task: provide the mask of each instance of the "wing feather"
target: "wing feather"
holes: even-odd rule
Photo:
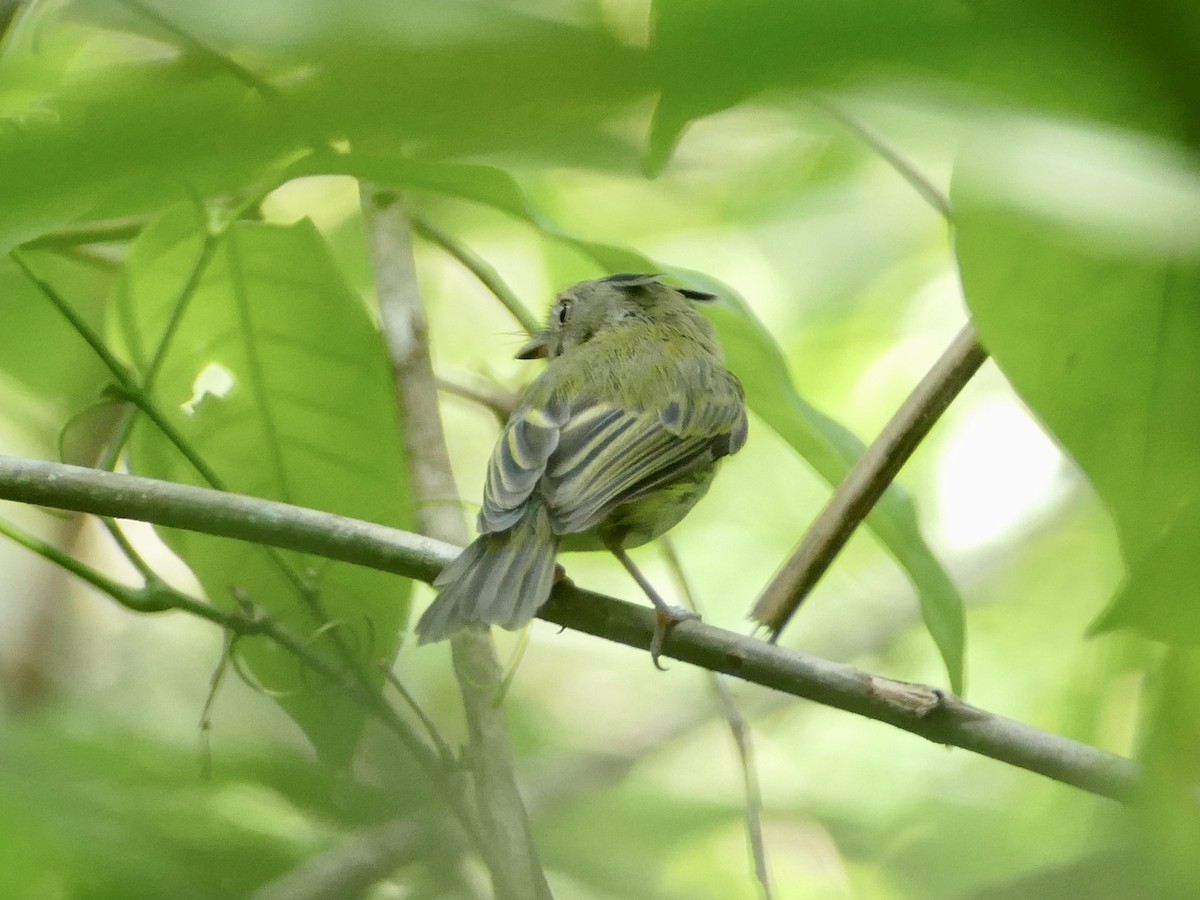
[[[521,518],[525,504],[545,472],[547,462],[559,444],[560,428],[567,417],[567,409],[563,403],[554,403],[547,407],[530,407],[516,412],[506,425],[490,459],[478,529],[483,534],[507,530]]]
[[[745,439],[747,424],[740,388],[731,375],[716,367],[703,367],[686,393],[676,392],[650,409],[629,408],[592,397],[576,398],[572,406],[558,396],[546,405],[519,409],[506,425],[490,460],[479,524],[480,534],[509,530],[520,520],[528,500],[537,490],[545,503],[556,535],[585,532],[604,520],[615,508],[643,497],[740,448]],[[730,378],[734,389],[713,385],[713,378]]]
[[[714,391],[705,377],[691,396],[671,396],[653,410],[619,408],[598,402],[572,412],[560,429],[558,447],[550,459],[540,489],[547,502],[555,532],[561,535],[586,531],[603,521],[615,508],[638,499],[685,476],[691,472],[739,449],[745,438],[747,423],[740,391]]]

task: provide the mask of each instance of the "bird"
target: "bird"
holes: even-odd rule
[[[696,614],[665,603],[626,552],[655,539],[680,522],[707,491],[722,459],[739,451],[746,441],[748,424],[742,384],[726,367],[713,329],[695,304],[717,299],[715,294],[665,283],[659,275],[622,273],[577,283],[558,294],[544,325],[518,353],[516,358],[549,360],[543,372],[524,390],[497,441],[489,461],[476,537],[433,581],[439,593],[415,626],[419,644],[443,640],[462,628],[493,625],[516,631],[528,623],[547,600],[563,569],[555,564],[558,551],[607,550],[619,560],[656,607],[656,627],[650,649],[656,667],[668,629]]]

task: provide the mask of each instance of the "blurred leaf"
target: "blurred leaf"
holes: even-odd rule
[[[1077,859],[1025,873],[1006,882],[993,885],[968,895],[968,900],[1027,900],[1031,898],[1052,898],[1056,900],[1138,900],[1151,896],[1161,900],[1186,900],[1195,896],[1195,884],[1184,887],[1172,883],[1172,879],[1144,849],[1118,845],[1084,855]]]
[[[7,724],[0,748],[0,895],[11,898],[69,897],[93,900],[153,900],[164,897],[205,900],[248,895],[255,887],[289,866],[321,836],[315,823],[303,820],[299,806],[309,810],[328,786],[328,778],[318,767],[276,760],[273,767],[303,769],[305,790],[289,797],[270,786],[248,780],[245,772],[202,781],[195,750],[163,747],[129,735],[82,738],[74,728],[65,733],[26,721]]]
[[[661,86],[645,164],[650,173],[660,173],[688,123],[765,93],[850,89],[879,82],[937,96],[951,83],[972,85],[979,95],[1012,107],[1118,123],[1156,134],[1199,133],[1200,19],[1191,0],[1166,0],[1150,5],[1130,0],[1084,6],[1069,0],[1044,0],[999,4],[977,2],[963,5],[934,0],[897,5],[865,0],[850,0],[833,5],[810,0],[751,0],[733,6],[716,0],[655,0],[653,51]]]
[[[96,71],[83,83],[66,81],[26,112],[16,114],[17,125],[6,130],[0,140],[0,193],[7,199],[0,212],[0,248],[6,249],[67,223],[144,213],[191,195],[207,196],[240,189],[257,180],[296,145],[293,130],[278,110],[268,106],[249,89],[224,74],[194,73],[184,66],[157,62]]]
[[[1142,838],[1146,857],[1163,882],[1173,887],[1187,886],[1188,890],[1177,890],[1177,896],[1195,896],[1200,887],[1200,856],[1196,852],[1196,839],[1200,832],[1200,806],[1197,795],[1200,784],[1200,758],[1196,751],[1200,744],[1200,652],[1193,648],[1182,650],[1174,648],[1166,655],[1154,685],[1156,697],[1141,755],[1146,766],[1145,805],[1138,810],[1137,832]]]
[[[380,337],[360,300],[348,291],[313,226],[305,220],[291,227],[238,223],[229,230],[182,315],[153,391],[159,406],[230,489],[404,528],[411,520],[388,364]],[[167,543],[188,563],[214,602],[229,606],[235,590],[336,660],[340,641],[373,683],[381,678],[379,664],[393,660],[407,611],[409,583],[376,571],[191,533],[163,530]],[[120,333],[137,368],[144,373],[201,243],[192,209],[174,208],[155,222],[135,241],[117,299]],[[356,743],[364,715],[279,648],[259,641],[240,647],[255,674],[330,758],[345,761]],[[139,421],[131,447],[131,467],[136,473],[183,483],[204,483],[173,446],[147,422]],[[311,609],[278,561],[308,583],[330,625]]]
[[[667,792],[650,792],[634,787],[620,786],[613,790],[579,796],[538,820],[535,834],[548,866],[575,874],[602,896],[650,898],[681,898],[695,895],[662,887],[663,873],[673,854],[681,851],[700,836],[737,821],[743,813],[736,805],[707,802]]]
[[[936,0],[899,6],[867,0],[850,0],[833,5],[809,0],[752,0],[734,5],[715,0],[655,0],[653,49],[661,80],[661,94],[655,113],[645,168],[653,174],[661,171],[684,128],[690,122],[769,90],[787,88],[805,91],[845,87],[869,74],[883,71],[915,81],[945,75],[967,64],[973,44],[965,18],[950,5]]]
[[[1200,533],[1200,396],[1194,378],[1200,366],[1200,260],[1171,248],[1097,233],[1097,226],[1073,225],[1024,204],[1020,196],[997,196],[995,181],[981,183],[970,168],[962,167],[954,185],[958,254],[965,292],[982,340],[1013,385],[1083,469],[1115,519],[1130,577],[1122,593],[1097,625],[1103,629],[1129,624],[1170,643],[1200,641],[1200,619],[1192,596],[1200,578],[1200,557],[1193,542]],[[1200,241],[1196,222],[1172,218],[1179,210],[1159,209],[1167,223],[1178,222],[1174,245]],[[1142,217],[1155,219],[1155,205],[1142,205],[1131,197],[1128,201]],[[1101,201],[1120,204],[1120,192]],[[1122,182],[1109,182],[1115,192]]]
[[[91,26],[53,29],[45,47],[35,42],[0,61],[9,90],[0,89],[0,108],[5,128],[0,134],[0,251],[70,222],[142,213],[190,195],[208,197],[237,191],[271,178],[273,169],[299,154],[347,138],[360,148],[417,146],[425,156],[514,149],[527,156],[602,159],[631,168],[637,161],[631,141],[614,138],[600,126],[649,91],[644,51],[621,46],[604,32],[575,28],[487,4],[458,4],[452,16],[443,3],[307,5],[307,18],[280,8],[278,17],[244,16],[245,4],[155,4],[154,9],[200,43],[101,4],[82,2],[71,8],[74,20]],[[110,28],[143,32],[163,44],[117,37]],[[221,47],[234,45],[254,66],[237,63]],[[289,42],[279,39],[290,28],[297,31]]]
[[[0,367],[6,375],[18,380],[34,393],[60,405],[60,414],[73,414],[83,405],[98,399],[108,376],[102,365],[75,331],[35,285],[21,272],[7,254],[0,258],[0,320],[5,324],[0,330]],[[36,273],[52,285],[94,329],[99,330],[115,276],[105,268],[79,263],[54,253],[30,251],[27,256]],[[47,353],[47,347],[55,347],[57,352]]]

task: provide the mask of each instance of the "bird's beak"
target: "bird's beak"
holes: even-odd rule
[[[539,334],[535,336],[522,347],[517,353],[515,358],[520,359],[531,359],[546,358],[548,355],[548,344],[546,335]]]

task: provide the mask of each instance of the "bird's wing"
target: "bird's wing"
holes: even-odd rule
[[[478,520],[478,530],[484,534],[508,530],[521,518],[527,501],[545,472],[547,463],[560,442],[561,429],[568,420],[569,411],[564,402],[553,401],[545,406],[535,406],[519,409],[507,423],[493,451],[490,461],[484,491],[483,505]]]
[[[651,409],[632,409],[591,395],[570,402],[555,396],[545,404],[518,410],[500,435],[490,461],[478,526],[481,534],[508,530],[519,520],[531,495],[537,490],[545,500],[557,535],[587,531],[620,505],[636,500],[726,455],[736,452],[746,440],[747,423],[740,386],[731,374],[716,366],[703,368],[684,393],[680,390],[663,398]],[[728,383],[713,385],[713,379],[725,379]]]
[[[604,520],[616,507],[639,499],[740,448],[745,441],[747,424],[740,387],[729,374],[716,368],[705,376],[728,378],[735,389],[714,390],[704,383],[689,386],[687,394],[669,395],[651,409],[637,410],[595,401],[571,410],[559,432],[557,445],[548,459],[539,488],[548,505],[556,534],[583,533]]]

